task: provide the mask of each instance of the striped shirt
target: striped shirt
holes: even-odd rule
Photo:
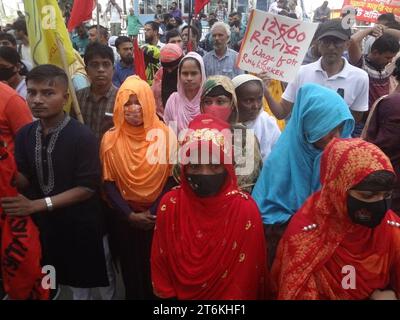
[[[89,87],[77,91],[77,98],[85,125],[89,126],[100,142],[103,135],[106,131],[113,127],[113,119],[112,115],[114,107],[115,99],[118,90],[113,84],[108,91],[108,92],[96,100],[95,99],[91,92],[91,88]],[[71,109],[71,115],[75,117],[75,116]]]
[[[238,75],[245,73],[236,67],[236,61],[238,57],[238,53],[232,49],[228,48],[224,56],[220,58],[216,55],[215,50],[208,52],[203,58],[206,74],[207,77],[215,75],[223,75],[228,77],[231,79]]]
[[[370,109],[376,100],[385,95],[389,94],[391,72],[385,69],[379,70],[372,65],[369,61],[367,55],[363,55],[360,59],[356,66],[366,71],[369,77],[369,107]]]

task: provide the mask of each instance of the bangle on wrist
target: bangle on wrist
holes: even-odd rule
[[[46,207],[47,205],[47,211],[49,211],[49,212],[53,210],[53,204],[50,197],[45,197]]]

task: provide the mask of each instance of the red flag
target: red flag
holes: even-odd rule
[[[145,69],[144,53],[143,52],[139,47],[138,42],[136,37],[133,42],[134,50],[133,54],[134,56],[134,60],[135,72],[142,80],[147,81],[147,79]]]
[[[194,13],[195,15],[199,13],[204,7],[206,5],[211,1],[209,0],[195,0],[195,6]]]
[[[92,19],[92,13],[95,7],[95,1],[93,0],[75,0],[73,6],[70,18],[68,24],[68,31],[71,32],[74,28],[78,26],[83,22]]]

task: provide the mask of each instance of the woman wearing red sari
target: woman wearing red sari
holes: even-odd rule
[[[381,150],[372,144],[358,139],[334,139],[324,151],[321,163],[321,190],[313,194],[293,217],[280,243],[272,269],[273,287],[278,299],[349,299],[353,300],[374,299],[387,299],[400,297],[400,220],[390,208],[390,194],[395,178],[390,161]]]
[[[187,165],[181,164],[181,185],[164,196],[159,205],[155,231],[153,239],[151,262],[153,287],[156,295],[162,298],[193,299],[264,299],[266,295],[267,272],[266,265],[266,249],[261,218],[255,203],[249,194],[239,191],[232,161],[232,153],[228,141],[231,141],[230,125],[209,115],[203,114],[196,117],[189,125],[189,131],[182,149],[181,162]],[[220,164],[196,164],[200,151]]]

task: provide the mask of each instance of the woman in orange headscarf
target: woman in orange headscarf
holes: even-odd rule
[[[387,299],[400,297],[400,219],[390,209],[390,193],[395,177],[390,161],[381,150],[372,144],[358,139],[334,139],[324,151],[321,163],[321,190],[313,194],[293,217],[280,243],[272,269],[274,288],[278,299],[349,299],[353,300],[374,299]]]
[[[155,214],[159,198],[173,185],[173,178],[169,179],[171,172],[171,160],[176,144],[176,138],[174,134],[156,115],[156,108],[153,94],[151,88],[146,82],[135,76],[130,76],[122,85],[117,94],[114,110],[114,121],[115,127],[106,132],[101,143],[101,157],[103,169],[103,177],[105,190],[112,205],[118,212],[117,235],[116,243],[126,290],[126,299],[146,299],[153,298],[150,277],[150,252],[152,235],[155,222]]]

